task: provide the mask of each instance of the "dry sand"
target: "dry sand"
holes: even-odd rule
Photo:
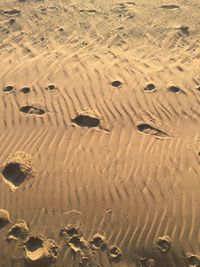
[[[137,0],[133,1],[103,0],[5,0],[0,3],[0,162],[1,169],[0,182],[0,267],[187,267],[200,267],[200,262],[200,180],[199,176],[200,166],[200,29],[200,0]]]

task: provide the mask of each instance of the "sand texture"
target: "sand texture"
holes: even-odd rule
[[[200,4],[199,0],[139,0],[132,1],[104,0],[6,0],[0,2],[0,267],[200,267],[200,59]]]

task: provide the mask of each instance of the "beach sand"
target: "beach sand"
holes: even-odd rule
[[[134,1],[102,0],[5,0],[0,3],[0,213],[0,267],[191,267],[200,267],[200,217],[199,213],[200,163],[200,36],[199,1],[139,0]]]

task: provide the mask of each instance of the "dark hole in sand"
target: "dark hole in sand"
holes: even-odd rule
[[[9,222],[9,221],[2,218],[0,218],[0,229],[6,226]]]
[[[198,256],[194,255],[191,255],[187,257],[187,261],[190,267],[191,266],[194,267],[192,266],[196,267],[200,266],[200,258],[199,260]]]
[[[182,91],[179,87],[175,86],[170,86],[170,88],[169,86],[167,90],[170,92],[175,93],[180,93]]]
[[[100,124],[100,120],[97,118],[91,117],[87,115],[80,115],[78,116],[71,121],[81,127],[98,127]]]
[[[139,124],[137,127],[140,132],[145,132],[147,130],[154,130],[154,128],[148,124]]]
[[[164,239],[160,239],[162,240],[158,240],[157,243],[157,244],[159,248],[162,252],[167,252],[171,249],[171,245],[169,241]]]
[[[54,84],[50,84],[49,86],[48,84],[47,90],[51,92],[55,91],[56,90],[56,86]]]
[[[21,92],[25,94],[28,94],[30,91],[30,87],[24,87],[20,89]]]
[[[149,92],[153,92],[157,89],[156,88],[154,84],[149,84],[144,88],[144,90]]]
[[[69,244],[73,244],[76,248],[82,248],[83,246],[83,244],[81,240],[80,241],[80,237],[76,236],[74,236],[70,238],[69,243]]]
[[[28,241],[27,241],[25,245],[26,245],[26,249],[32,252],[33,252],[42,247],[43,246],[43,242],[40,238],[36,237],[30,237]]]
[[[103,239],[99,236],[95,236],[91,241],[90,244],[91,242],[92,247],[96,249],[100,249],[105,250],[106,248],[106,244],[105,244]]]
[[[110,84],[114,87],[121,87],[122,85],[121,81],[116,80],[114,81]]]
[[[27,114],[42,115],[46,114],[44,113],[46,112],[42,109],[32,106],[24,106],[20,108],[20,111]]]
[[[16,186],[19,186],[24,180],[26,176],[25,173],[22,172],[20,164],[16,163],[11,163],[7,165],[2,172],[3,175],[5,179],[6,179]]]
[[[166,9],[175,9],[179,8],[179,6],[174,4],[165,4],[161,5],[161,8]]]
[[[76,227],[65,228],[65,227],[61,229],[61,234],[64,235],[68,235],[70,237],[79,235],[78,234],[78,229],[74,228]]]
[[[11,85],[7,85],[9,86],[4,87],[3,91],[6,93],[10,93],[14,91],[14,87]]]

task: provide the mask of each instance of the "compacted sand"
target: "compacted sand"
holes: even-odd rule
[[[146,0],[127,1],[119,0],[5,0],[0,3],[0,184],[0,267],[187,267],[200,267],[200,57],[200,31],[199,0],[190,1]]]

